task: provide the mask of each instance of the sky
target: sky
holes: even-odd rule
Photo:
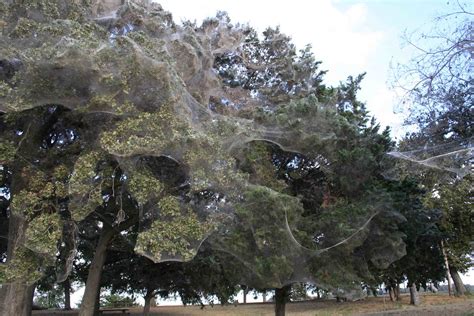
[[[383,126],[391,126],[393,136],[402,137],[405,131],[402,126],[403,115],[394,113],[399,100],[396,93],[390,87],[390,63],[406,62],[414,52],[402,39],[403,32],[416,32],[430,27],[437,16],[452,11],[456,2],[444,0],[371,0],[361,1],[339,0],[295,0],[291,1],[271,0],[207,0],[203,1],[183,0],[158,0],[164,9],[171,12],[176,23],[185,20],[195,20],[199,22],[208,17],[214,16],[219,10],[228,12],[233,23],[248,23],[259,31],[263,31],[268,26],[280,26],[282,32],[292,37],[298,48],[302,48],[307,44],[311,44],[316,58],[323,62],[322,69],[329,70],[325,80],[327,84],[336,85],[350,75],[354,76],[367,71],[360,94],[360,99],[366,102],[367,108]],[[474,284],[474,270],[462,277],[465,283]],[[83,288],[74,294],[73,302],[78,302],[82,294]]]

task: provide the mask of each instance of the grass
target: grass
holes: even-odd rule
[[[403,295],[401,301],[396,302],[392,302],[386,297],[372,297],[356,302],[348,302],[338,303],[334,300],[317,300],[291,303],[287,304],[287,315],[304,316],[336,316],[369,315],[377,316],[386,315],[399,315],[422,316],[434,315],[459,316],[474,316],[474,300],[473,296],[464,298],[450,297],[444,294],[427,294],[421,296],[421,305],[417,307],[409,306],[409,295]],[[162,316],[176,316],[180,315],[193,316],[200,316],[204,315],[217,316],[269,316],[274,315],[273,307],[273,303],[252,303],[248,304],[241,304],[237,306],[229,305],[223,306],[217,305],[213,307],[207,306],[203,309],[198,306],[160,306],[152,308],[151,315]],[[48,311],[42,312],[34,312],[34,315],[53,315],[57,316],[64,315],[77,315],[77,312],[64,313]],[[141,315],[143,309],[139,308],[130,308],[131,315]]]

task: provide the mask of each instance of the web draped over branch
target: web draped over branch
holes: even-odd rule
[[[462,178],[473,173],[473,138],[458,141],[452,141],[448,143],[438,145],[428,146],[407,151],[399,151],[389,152],[388,155],[404,160],[412,164],[416,169],[420,166],[449,172],[457,177]]]
[[[95,216],[101,228],[124,233],[137,224],[139,234],[133,242],[134,251],[156,262],[191,260],[205,241],[212,249],[232,255],[248,273],[242,275],[242,283],[264,288],[279,287],[299,280],[352,289],[354,280],[366,272],[369,260],[385,266],[404,254],[402,236],[385,238],[391,231],[383,229],[382,214],[393,213],[389,198],[374,190],[359,198],[355,192],[370,179],[371,175],[355,175],[353,168],[368,165],[361,152],[359,161],[351,161],[337,148],[348,142],[347,135],[355,130],[353,124],[337,114],[333,105],[319,101],[313,94],[295,101],[224,84],[215,67],[216,55],[240,54],[247,29],[218,18],[205,21],[201,27],[174,24],[169,14],[156,5],[141,5],[131,1],[104,17],[93,16],[94,8],[71,1],[27,1],[24,6],[0,4],[0,22],[4,23],[0,43],[2,69],[0,85],[0,111],[8,116],[13,130],[1,145],[11,157],[2,154],[2,164],[13,166],[14,176],[21,174],[23,180],[13,180],[12,214],[22,220],[25,231],[17,241],[19,250],[1,274],[7,283],[19,279],[34,283],[45,265],[58,264],[58,280],[64,280],[71,270],[78,232],[76,225]],[[305,206],[302,198],[291,193],[288,184],[312,173],[336,182],[341,171],[351,182],[335,193],[322,180],[313,188],[320,196],[316,207]],[[51,121],[50,139],[40,147],[36,138]],[[291,89],[279,78],[278,86],[288,93],[302,91],[302,86],[292,85]],[[386,248],[385,256],[373,250]],[[222,111],[214,110],[218,102]]]

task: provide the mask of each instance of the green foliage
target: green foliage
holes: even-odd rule
[[[443,235],[439,227],[441,216],[440,212],[436,209],[426,207],[422,202],[427,196],[426,192],[415,178],[407,178],[402,181],[393,181],[388,183],[390,193],[393,199],[393,207],[397,208],[402,215],[406,218],[406,221],[398,224],[400,230],[405,236],[403,237],[406,247],[406,255],[393,263],[386,269],[374,273],[379,282],[384,282],[390,287],[394,287],[407,279],[409,284],[413,283],[424,286],[430,282],[436,283],[442,281],[445,275],[442,252],[440,245]]]
[[[254,29],[248,28],[245,33],[245,37],[238,55],[231,52],[221,54],[216,57],[215,66],[223,83],[231,87],[240,87],[244,89],[258,91],[262,98],[276,104],[283,104],[293,99],[303,98],[314,94],[323,101],[326,93],[326,87],[321,83],[325,72],[319,69],[321,62],[316,60],[311,50],[311,46],[307,45],[304,49],[297,51],[295,45],[291,42],[291,38],[281,33],[280,28],[267,28],[260,37]],[[221,21],[229,24],[230,20],[227,15],[219,16],[214,20],[209,20],[208,23]],[[242,58],[239,56],[247,56]]]
[[[183,144],[190,132],[188,127],[176,118],[174,114],[164,108],[157,113],[144,113],[135,118],[126,119],[118,125],[114,131],[105,133],[101,136],[101,142],[103,147],[110,152],[123,156],[140,153],[160,152],[173,146],[180,147],[179,144]],[[146,126],[146,131],[142,130]]]
[[[57,214],[49,214],[43,213],[33,219],[29,223],[25,236],[28,247],[32,250],[40,254],[51,256],[55,256],[57,251],[57,244],[62,235],[62,224],[60,220],[60,216]]]
[[[210,244],[216,244],[219,249],[224,249],[247,264],[249,269],[246,284],[261,288],[268,287],[278,288],[292,275],[295,261],[301,255],[299,246],[295,245],[291,230],[297,221],[303,210],[298,199],[269,189],[261,186],[251,186],[243,194],[244,202],[236,208],[236,214],[238,221],[238,226],[216,235]]]
[[[154,220],[149,228],[139,234],[136,242],[135,251],[148,257],[157,262],[167,258],[182,258],[182,260],[187,261],[191,259],[196,255],[197,247],[194,243],[203,239],[213,228],[210,222],[200,222],[195,213],[186,205],[182,205],[176,196],[164,196],[158,203],[160,217]]]
[[[129,307],[138,306],[135,297],[123,296],[116,294],[108,294],[101,298],[100,305],[103,307],[113,308],[124,307]]]
[[[240,168],[251,175],[250,182],[257,185],[263,185],[280,192],[284,190],[287,186],[282,180],[276,178],[275,175],[276,169],[271,159],[272,151],[269,145],[263,142],[254,142],[249,144],[243,151],[244,159],[240,164]]]
[[[0,142],[0,164],[4,165],[10,163],[14,160],[16,152],[16,148],[14,147],[12,143],[4,141]]]
[[[163,184],[158,180],[147,170],[139,171],[132,174],[128,184],[129,189],[132,194],[139,204],[142,205],[154,197],[159,196],[162,192],[163,188]]]
[[[38,254],[23,246],[19,246],[21,247],[16,248],[12,259],[10,259],[6,265],[1,265],[0,270],[0,276],[4,279],[0,279],[1,283],[20,282],[32,284],[39,280],[42,276],[41,267],[45,264],[44,261]]]
[[[180,286],[181,292],[202,293],[222,293],[221,298],[229,298],[237,282],[253,284],[261,288],[280,288],[296,280],[312,277],[327,284],[353,287],[364,273],[368,261],[373,261],[385,244],[392,250],[400,248],[399,236],[390,230],[382,234],[388,223],[371,221],[377,213],[397,213],[382,200],[386,196],[380,186],[381,158],[391,145],[388,130],[381,134],[375,121],[370,122],[363,104],[355,98],[363,76],[351,78],[337,89],[327,88],[322,84],[323,73],[308,47],[298,53],[289,38],[276,29],[266,29],[261,40],[252,29],[232,25],[225,15],[205,21],[202,27],[181,27],[170,22],[169,15],[156,5],[145,9],[128,0],[109,25],[84,13],[90,11],[90,6],[57,0],[50,3],[35,0],[11,17],[4,33],[8,44],[0,46],[0,53],[8,59],[21,58],[21,64],[11,77],[5,79],[1,90],[0,111],[19,114],[8,126],[8,133],[32,131],[15,144],[25,161],[15,161],[12,211],[28,220],[29,229],[24,233],[36,251],[52,253],[54,241],[64,237],[73,251],[73,233],[58,228],[79,223],[84,259],[95,253],[92,246],[102,232],[115,232],[112,245],[158,261],[192,259],[205,239],[212,252],[214,262],[208,262],[224,281],[199,287],[199,277],[193,276],[194,292],[184,281]],[[367,239],[372,231],[383,237],[376,251],[370,252]],[[399,255],[399,250],[384,256],[391,260]],[[243,280],[232,279],[229,274],[244,275]],[[140,282],[142,292],[151,287]],[[71,140],[66,145],[54,140]],[[34,165],[33,172],[23,165]],[[62,262],[71,258],[61,255]]]
[[[57,199],[66,196],[65,192],[64,183],[54,179],[50,179],[42,172],[37,171],[33,168],[26,168],[22,170],[22,174],[29,180],[29,187],[15,194],[11,206],[12,212],[17,216],[25,218],[27,225],[25,233],[25,241],[31,251],[51,258],[55,256],[57,251],[57,245],[62,235],[62,223],[58,211]]]
[[[79,221],[85,218],[99,206],[103,203],[102,196],[102,184],[104,180],[103,177],[96,178],[98,171],[98,163],[103,157],[101,153],[93,151],[82,155],[76,162],[74,168],[69,184],[69,194],[78,197],[78,201],[72,201],[71,206],[71,215],[74,220]]]
[[[425,204],[431,208],[440,210],[442,213],[442,218],[440,222],[440,228],[445,235],[445,244],[448,249],[448,256],[450,265],[452,265],[459,271],[463,272],[468,270],[473,264],[472,259],[470,256],[474,250],[472,243],[474,236],[474,229],[472,224],[474,221],[474,212],[472,207],[473,185],[472,177],[468,176],[452,184],[446,184],[440,185],[435,193],[425,199]]]
[[[47,290],[43,291],[36,290],[34,299],[33,304],[43,308],[52,309],[58,309],[64,307],[64,290],[62,286],[56,284]]]

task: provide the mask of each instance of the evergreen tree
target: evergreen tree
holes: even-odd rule
[[[135,253],[158,263],[170,261],[189,261],[196,256],[205,239],[219,262],[239,258],[239,265],[225,264],[215,266],[224,279],[236,271],[243,278],[236,283],[276,289],[276,315],[282,315],[292,282],[310,279],[348,294],[368,272],[368,261],[384,267],[403,254],[403,243],[391,224],[397,213],[381,185],[382,157],[391,145],[387,129],[379,134],[379,127],[356,98],[362,76],[351,78],[338,89],[327,89],[321,82],[323,74],[308,48],[298,55],[288,38],[277,30],[267,29],[261,42],[246,27],[230,25],[224,15],[205,21],[200,27],[179,26],[157,5],[128,1],[117,9],[116,17],[97,18],[96,3],[55,0],[46,2],[11,1],[0,5],[0,19],[5,22],[0,39],[0,52],[3,57],[0,87],[0,110],[7,127],[2,129],[1,162],[11,170],[11,209],[7,263],[1,266],[3,301],[0,306],[4,315],[28,315],[32,284],[39,280],[47,266],[56,265],[61,280],[68,275],[76,248],[76,238],[80,238],[80,253],[90,265],[80,316],[93,315],[97,308],[103,268],[112,247],[127,239]],[[229,297],[233,287],[225,280],[222,287],[209,284],[180,287],[182,296],[192,300],[194,293],[218,293],[222,299]],[[196,283],[203,282],[195,273],[190,274]],[[226,111],[215,108],[217,100]],[[137,288],[141,282],[130,280]]]

